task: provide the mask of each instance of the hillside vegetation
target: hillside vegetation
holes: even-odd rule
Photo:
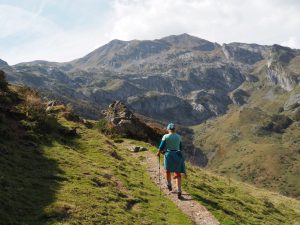
[[[17,224],[120,224],[192,224],[190,220],[176,208],[175,204],[163,196],[159,197],[159,190],[146,173],[138,159],[131,157],[127,150],[115,146],[114,143],[96,129],[89,129],[82,123],[69,121],[64,118],[67,110],[63,105],[57,106],[52,110],[56,112],[51,115],[45,113],[45,106],[34,91],[21,87],[1,88],[0,159],[0,225]]]
[[[300,109],[297,104],[288,104],[290,100],[296,98],[299,92],[299,86],[289,93],[278,87],[273,87],[265,86],[255,91],[255,94],[251,96],[247,104],[240,108],[232,107],[225,115],[209,121],[198,126],[193,127],[194,133],[194,145],[203,150],[209,159],[208,168],[223,175],[231,177],[254,184],[258,186],[278,191],[283,194],[293,196],[299,199],[300,193],[300,185],[299,181],[300,165],[300,124],[299,119]],[[250,90],[258,87],[249,85],[243,88]]]
[[[159,196],[159,189],[149,176],[143,164],[143,153],[132,153],[127,150],[128,144],[143,146],[153,151],[157,149],[146,143],[120,138],[114,140],[101,133],[93,121],[87,122],[75,116],[69,108],[63,105],[56,105],[46,114],[45,104],[41,101],[36,92],[24,87],[8,86],[2,79],[1,83],[0,164],[0,224],[138,224],[193,224],[165,195]],[[300,205],[299,201],[291,199],[232,180],[219,177],[196,167],[188,165],[188,179],[184,184],[184,188],[197,200],[208,208],[222,224],[297,224],[300,219]],[[135,158],[132,154],[140,154]]]

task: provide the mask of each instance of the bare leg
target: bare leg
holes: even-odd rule
[[[170,184],[171,186],[171,173],[167,171],[166,172],[166,178],[169,186]]]
[[[178,193],[179,192],[181,192],[181,176],[178,176],[176,180],[177,186]]]

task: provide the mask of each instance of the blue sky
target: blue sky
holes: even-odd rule
[[[0,58],[11,64],[39,59],[64,62],[81,57],[98,47],[113,39],[129,40],[134,39],[153,39],[175,34],[188,33],[202,38],[221,43],[238,42],[265,44],[280,44],[300,49],[300,1],[296,0],[179,0],[40,0],[0,0]]]

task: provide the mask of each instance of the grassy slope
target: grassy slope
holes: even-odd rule
[[[292,225],[300,224],[300,202],[296,200],[280,196],[279,194],[256,188],[247,184],[229,179],[225,179],[195,167],[189,166],[188,170],[189,172],[188,182],[184,186],[187,191],[194,196],[194,198],[208,208],[222,224],[231,225],[240,225],[245,224],[250,225],[258,225],[262,224],[267,225],[276,225],[283,224]]]
[[[278,109],[283,106],[289,95],[300,92],[299,87],[290,93],[285,92],[276,87],[272,88],[265,86],[259,88],[252,84],[245,84],[244,88],[250,90],[257,88],[249,100],[249,104],[242,108],[233,108],[225,115],[198,126],[193,127],[196,146],[201,148],[211,159],[208,166],[213,171],[245,181],[250,182],[262,187],[266,187],[270,189],[280,191],[281,193],[298,197],[300,196],[300,182],[299,184],[300,158],[299,152],[300,142],[300,122],[295,122],[287,129],[282,133],[272,133],[264,135],[258,135],[255,129],[273,114],[278,113]],[[294,112],[285,112],[281,113],[292,117]]]
[[[96,129],[89,129],[70,110],[64,106],[56,106],[46,113],[46,105],[42,103],[36,92],[28,88],[13,86],[8,87],[1,73],[0,76],[0,224],[6,225],[35,224],[180,224],[193,224],[168,198],[159,195],[159,189],[151,180],[144,167],[137,158],[131,156],[129,151],[123,147],[118,147]],[[68,121],[63,118],[68,118],[78,121],[77,123]],[[71,130],[77,126],[77,135]]]
[[[187,164],[187,168],[188,178],[184,177],[183,182],[184,190],[188,191],[195,199],[208,208],[209,211],[219,220],[221,224],[228,225],[262,225],[277,225],[281,224],[292,225],[300,225],[300,201],[280,195],[280,194],[263,189],[260,189],[248,184],[231,179],[222,177],[215,174],[204,169]],[[138,145],[148,147],[146,143],[134,141]],[[151,148],[152,152],[157,152],[157,148]]]
[[[1,140],[1,149],[5,148],[9,153],[0,155],[1,183],[1,192],[0,199],[2,207],[0,211],[1,224],[141,224],[193,224],[166,197],[159,197],[159,190],[150,179],[137,157],[132,157],[132,153],[125,149],[123,144],[118,144],[107,138],[94,129],[88,129],[80,124],[79,137],[72,140],[67,140],[51,136],[47,142],[35,147],[28,145],[27,141],[22,141],[17,145],[10,141]],[[188,168],[189,174],[188,181],[184,183],[185,189],[191,193],[197,200],[203,204],[224,224],[293,224],[300,216],[300,202],[290,199],[234,181],[229,181],[200,169],[190,166]],[[78,124],[61,120],[64,126],[72,127]],[[148,147],[146,143],[131,141]],[[291,210],[292,204],[296,211]]]
[[[160,197],[158,188],[150,179],[140,160],[144,157],[132,157],[132,153],[127,151],[122,143],[118,144],[101,134],[95,129],[89,129],[79,123],[73,123],[61,118],[58,123],[54,120],[50,120],[41,127],[48,127],[48,132],[42,131],[34,120],[25,117],[26,105],[31,104],[28,115],[32,118],[43,118],[44,109],[30,91],[25,91],[30,97],[23,106],[18,107],[22,115],[15,114],[16,118],[0,113],[0,224],[122,224],[191,224],[190,220],[177,209],[175,205],[164,196]],[[184,183],[185,189],[191,193],[197,200],[203,204],[224,224],[292,224],[299,219],[300,206],[299,201],[290,199],[234,181],[226,180],[198,168],[188,166],[189,176],[188,181]],[[72,138],[61,135],[58,130],[79,126],[79,136]],[[148,147],[147,143],[138,143]]]
[[[94,129],[88,129],[81,125],[79,129],[80,137],[70,140],[48,134],[47,138],[42,140],[38,146],[27,140],[4,139],[0,138],[0,147],[1,151],[0,158],[0,224],[113,224],[192,224],[190,220],[178,210],[176,206],[165,197],[159,197],[159,190],[145,172],[145,168],[123,148],[118,148],[104,136]],[[60,122],[65,126],[79,126],[63,120]]]

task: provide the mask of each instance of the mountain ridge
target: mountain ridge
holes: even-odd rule
[[[142,41],[138,40],[127,41],[113,40],[105,45],[78,59],[63,63],[49,62],[41,60],[4,67],[10,81],[15,83],[24,84],[37,88],[46,96],[61,98],[66,103],[70,102],[74,104],[78,113],[93,119],[101,116],[100,110],[96,108],[102,109],[115,100],[123,101],[139,113],[161,120],[168,120],[164,116],[166,111],[171,112],[178,107],[184,110],[178,115],[169,114],[168,118],[174,122],[186,125],[197,124],[210,118],[223,114],[228,110],[228,106],[236,102],[232,97],[238,96],[239,90],[234,95],[230,94],[246,82],[254,83],[260,81],[274,85],[278,85],[286,90],[290,90],[300,82],[295,72],[286,68],[285,57],[290,57],[290,61],[298,57],[299,51],[284,47],[240,43],[236,42],[222,45],[186,34],[168,36],[160,39]],[[147,110],[140,106],[144,100],[149,107],[152,103],[152,110]],[[161,100],[171,103],[162,105],[156,104]],[[264,65],[263,71],[254,71],[260,67],[260,63]],[[161,93],[151,95],[151,92]],[[114,90],[109,86],[113,84]]]

